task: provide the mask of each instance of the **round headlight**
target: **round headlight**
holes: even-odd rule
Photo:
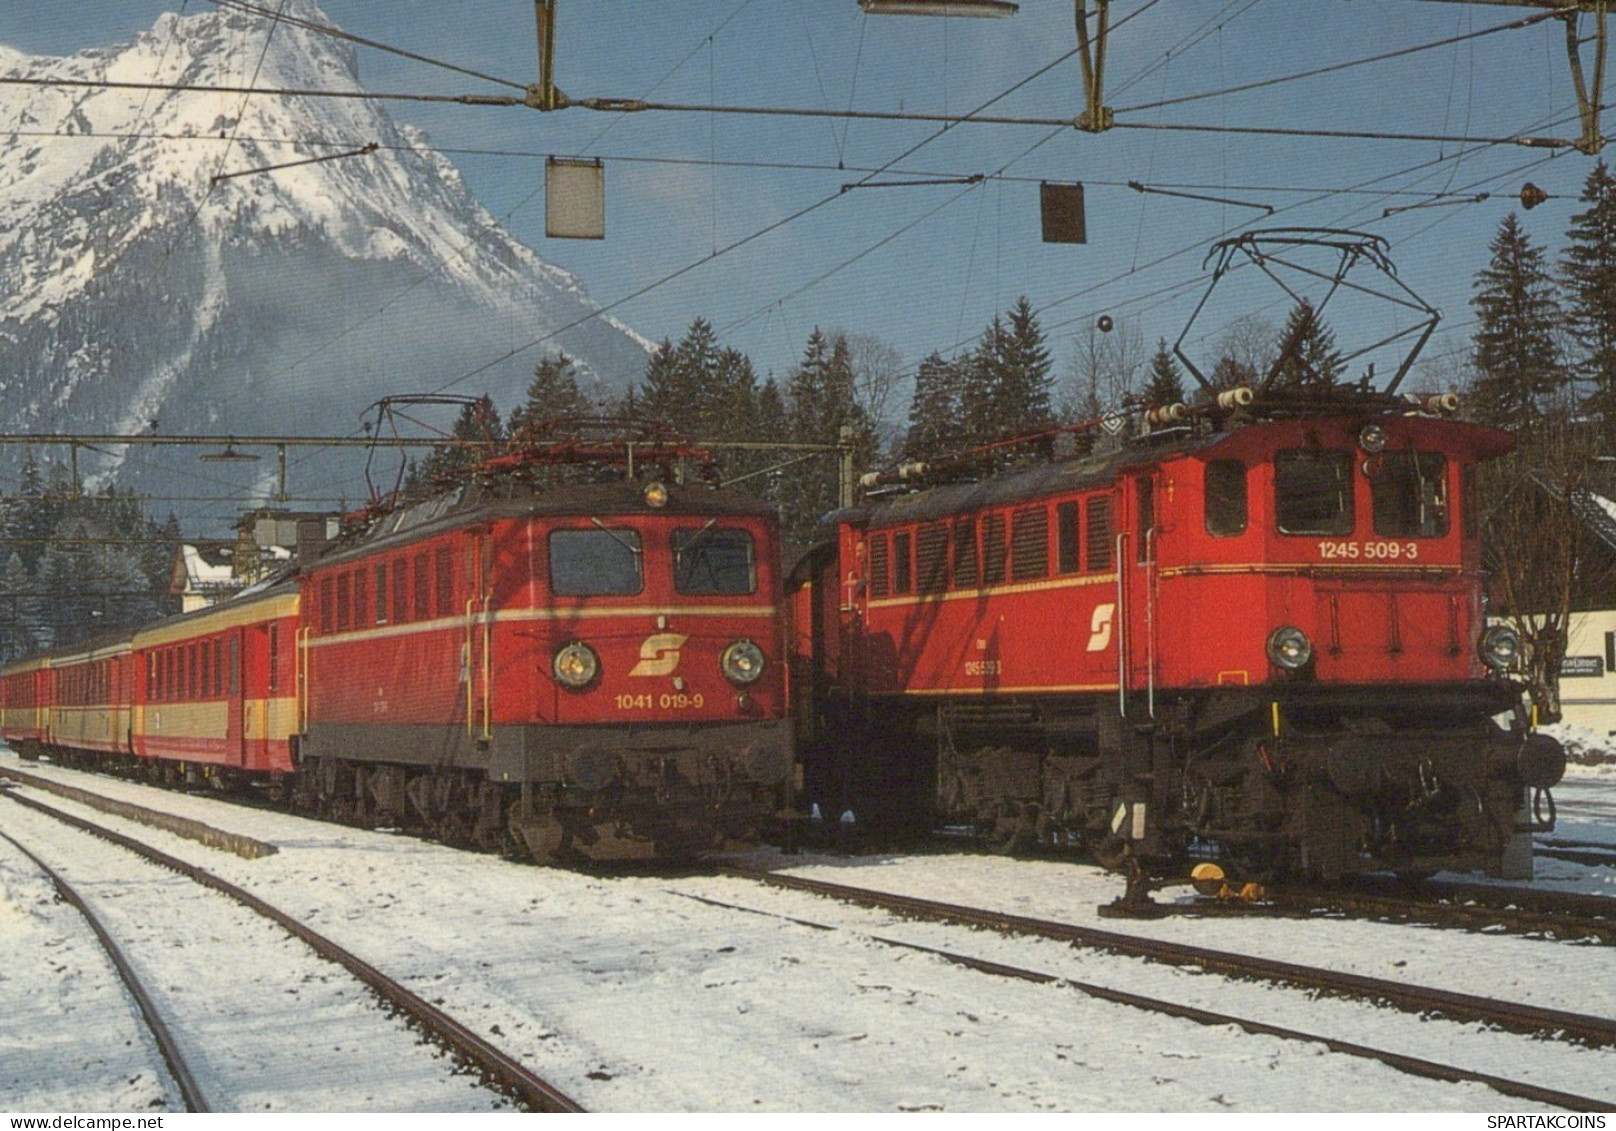
[[[765,658],[760,649],[750,641],[735,641],[726,648],[721,657],[721,669],[726,679],[738,686],[750,685],[762,676],[765,666]]]
[[[1481,658],[1487,666],[1497,671],[1507,670],[1515,666],[1520,652],[1520,640],[1518,635],[1512,628],[1502,625],[1495,625],[1486,629],[1481,638],[1479,648]]]
[[[1267,655],[1273,664],[1285,670],[1295,671],[1305,666],[1312,657],[1312,645],[1305,632],[1292,626],[1282,626],[1272,632],[1267,641]]]
[[[599,661],[596,652],[585,643],[574,642],[563,646],[554,655],[552,667],[556,680],[566,687],[575,690],[584,688],[594,680],[599,672]]]
[[[1375,424],[1368,424],[1361,429],[1358,439],[1360,447],[1368,454],[1377,454],[1384,449],[1388,440],[1388,436],[1384,428]]]
[[[667,487],[660,482],[650,482],[643,490],[643,497],[647,505],[654,508],[661,508],[667,505],[669,495]]]

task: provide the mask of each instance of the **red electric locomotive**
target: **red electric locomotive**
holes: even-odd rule
[[[298,736],[299,797],[305,804],[366,819],[423,822],[443,837],[494,844],[513,836],[533,856],[685,855],[709,847],[724,835],[748,836],[781,808],[793,765],[781,655],[777,518],[771,507],[743,496],[702,487],[629,480],[538,488],[515,476],[469,482],[447,494],[388,515],[355,544],[324,557],[304,573],[300,653],[307,692]]]
[[[794,650],[804,675],[796,688],[811,735],[803,747],[804,799],[832,817],[850,808],[860,825],[967,825],[1002,847],[1079,844],[1138,877],[1175,873],[1199,858],[1251,879],[1278,872],[1331,878],[1367,870],[1529,872],[1530,836],[1565,765],[1559,744],[1530,730],[1519,685],[1506,677],[1519,643],[1510,629],[1485,625],[1477,486],[1478,465],[1511,449],[1507,433],[1449,418],[1453,397],[1419,401],[1362,386],[1210,393],[1198,408],[1151,413],[1157,429],[1110,450],[868,501],[834,516],[835,535],[796,568]]]

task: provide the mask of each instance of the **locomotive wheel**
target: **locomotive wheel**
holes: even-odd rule
[[[1000,813],[981,834],[984,845],[995,854],[1011,855],[1028,851],[1038,843],[1035,803],[1002,802]],[[1034,810],[1030,815],[1028,809]]]

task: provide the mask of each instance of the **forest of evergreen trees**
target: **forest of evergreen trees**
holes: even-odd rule
[[[0,551],[6,555],[0,578],[0,659],[8,659],[58,645],[73,644],[119,628],[143,624],[179,609],[178,599],[169,595],[170,573],[181,531],[173,515],[161,526],[149,519],[139,498],[113,490],[87,495],[63,465],[42,468],[31,452],[24,456],[17,492],[0,499]]]
[[[678,342],[665,340],[652,352],[641,383],[615,398],[587,389],[565,354],[540,360],[524,400],[504,417],[488,402],[468,403],[451,431],[455,439],[495,443],[522,436],[552,437],[585,418],[657,423],[673,436],[700,441],[849,445],[860,472],[906,459],[935,460],[1009,437],[1037,434],[1066,421],[1093,418],[1128,401],[1163,405],[1191,398],[1165,337],[1150,351],[1143,328],[1131,321],[1092,327],[1072,339],[1072,354],[1059,373],[1036,310],[1022,297],[962,351],[929,354],[907,369],[892,348],[872,336],[814,329],[790,373],[760,377],[747,355],[721,344],[710,322],[697,318]],[[1526,617],[1521,626],[1540,670],[1553,671],[1570,608],[1587,597],[1589,578],[1575,528],[1561,513],[1603,467],[1593,456],[1610,453],[1609,421],[1616,406],[1616,182],[1601,161],[1589,175],[1558,266],[1529,238],[1515,213],[1503,218],[1474,286],[1475,327],[1468,357],[1423,365],[1421,381],[1468,390],[1467,415],[1514,430],[1521,442],[1517,455],[1490,469],[1486,493],[1498,595]],[[46,477],[30,457],[20,489],[0,509],[5,553],[0,651],[10,656],[170,611],[166,588],[178,529],[155,526],[135,499],[113,493],[86,497],[59,467]],[[1330,385],[1361,378],[1345,371],[1332,329],[1303,301],[1277,327],[1253,316],[1234,322],[1217,343],[1213,384]],[[834,454],[723,449],[717,452],[716,478],[779,503],[790,545],[806,546],[821,518],[837,505],[839,468]],[[475,450],[444,446],[411,466],[408,489],[420,493],[452,480],[481,458]],[[1519,530],[1534,531],[1534,545],[1553,544],[1553,559],[1520,564]]]

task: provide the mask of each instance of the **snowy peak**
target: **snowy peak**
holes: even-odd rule
[[[584,377],[618,389],[640,378],[650,342],[601,314],[577,279],[513,239],[471,195],[458,172],[418,130],[394,121],[381,100],[266,93],[270,91],[363,92],[353,45],[312,28],[330,21],[312,0],[288,0],[278,21],[242,2],[192,15],[165,14],[128,44],[49,59],[0,48],[0,74],[57,82],[0,88],[0,428],[119,432],[159,417],[173,430],[325,431],[353,423],[362,408],[384,395],[444,387],[463,373],[488,367],[464,393],[491,393],[503,409],[520,398],[540,352],[514,353],[512,345],[555,334],[543,347],[574,356]]]

